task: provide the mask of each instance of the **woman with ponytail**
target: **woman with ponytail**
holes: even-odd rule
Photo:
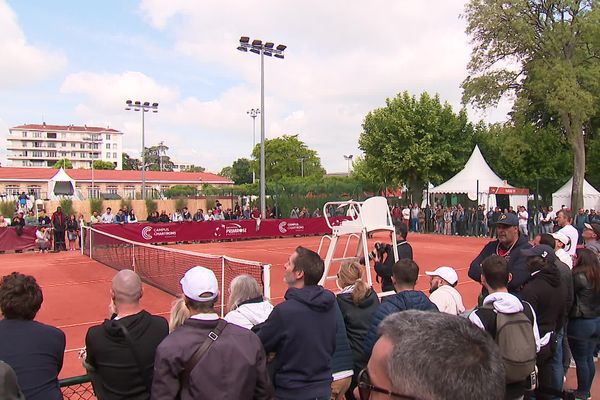
[[[353,354],[354,368],[354,374],[350,388],[346,393],[346,399],[351,400],[355,399],[352,392],[357,383],[356,379],[361,369],[365,367],[368,360],[364,352],[363,342],[371,323],[371,318],[373,314],[377,309],[379,305],[379,299],[375,291],[362,280],[362,266],[357,262],[346,262],[341,264],[337,277],[336,283],[340,291],[337,295],[337,301],[343,316],[350,345]]]

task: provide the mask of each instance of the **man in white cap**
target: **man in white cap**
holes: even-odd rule
[[[433,271],[426,271],[426,274],[431,277],[430,280],[430,301],[432,302],[438,307],[439,311],[454,315],[459,315],[465,311],[461,295],[455,288],[455,287],[458,282],[458,277],[456,272],[452,267],[442,266]]]
[[[573,267],[573,261],[571,256],[566,252],[564,248],[568,244],[570,239],[563,233],[561,231],[549,234],[555,239],[555,254],[558,259],[572,269]]]
[[[593,252],[598,256],[600,256],[600,224],[594,223],[585,223],[582,235],[585,247],[585,248],[589,249]]]
[[[219,318],[214,308],[218,300],[219,286],[214,273],[209,269],[197,266],[189,269],[180,281],[186,306],[192,315],[178,328],[163,340],[157,349],[151,399],[163,400],[178,399],[248,399],[273,399],[273,390],[266,368],[266,357],[262,344],[255,333]]]

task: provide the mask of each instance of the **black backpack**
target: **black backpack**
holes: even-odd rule
[[[477,315],[480,319],[488,333],[492,336],[499,347],[505,364],[506,380],[507,385],[508,384],[526,381],[535,370],[536,364],[536,344],[533,329],[534,313],[528,302],[523,302],[523,311],[512,314],[499,313],[495,311],[492,305],[486,305],[476,310]]]

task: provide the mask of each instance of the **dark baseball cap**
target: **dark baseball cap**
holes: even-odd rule
[[[512,213],[505,213],[501,214],[496,223],[496,225],[519,226],[518,225],[519,221],[516,215]]]
[[[594,223],[588,224],[590,223],[585,223],[584,225],[586,229],[592,230],[596,235],[599,239],[600,237],[600,224]]]
[[[555,259],[555,255],[554,250],[549,246],[544,244],[540,244],[531,248],[522,250],[521,255],[528,257],[532,257],[537,256],[541,257],[551,263],[554,263]]]

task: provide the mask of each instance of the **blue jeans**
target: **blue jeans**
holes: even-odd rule
[[[563,364],[563,329],[557,332],[557,346],[551,360],[552,382],[552,388],[559,391],[562,391],[565,372]],[[559,399],[557,396],[555,399]]]
[[[600,337],[600,317],[588,319],[582,318],[571,319],[568,326],[569,342],[574,360],[576,364],[577,386],[577,393],[583,395],[589,396],[592,384],[595,374],[595,367],[593,358],[596,342]]]

